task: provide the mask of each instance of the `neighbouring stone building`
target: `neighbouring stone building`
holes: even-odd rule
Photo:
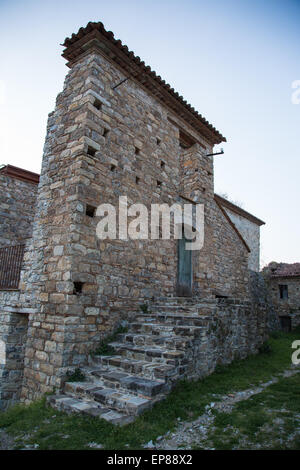
[[[39,175],[15,167],[10,164],[0,168],[0,304],[1,308],[0,313],[0,409],[5,408],[8,404],[13,403],[19,399],[22,385],[24,366],[24,355],[28,329],[28,315],[30,311],[20,307],[20,294],[18,290],[19,273],[22,265],[25,245],[30,241],[36,201]]]
[[[114,422],[126,422],[159,399],[182,377],[195,378],[210,374],[217,365],[255,352],[266,337],[268,320],[267,303],[254,300],[249,286],[250,272],[259,272],[259,230],[263,222],[214,193],[213,153],[215,146],[226,139],[166,83],[99,23],[90,23],[65,41],[63,55],[70,70],[65,80],[63,92],[58,95],[55,109],[49,116],[40,178],[36,175],[8,165],[0,171],[1,217],[0,248],[4,270],[0,299],[2,353],[0,397],[1,408],[20,399],[27,402],[39,397],[46,392],[65,392],[49,400],[63,409],[82,410]],[[127,198],[128,205],[142,203],[150,210],[152,204],[204,205],[204,244],[201,250],[186,252],[180,240],[171,239],[99,239],[95,233],[99,218],[96,207],[105,203],[118,207],[121,196]],[[114,343],[115,354],[110,357],[92,356],[101,340],[121,326],[127,325],[129,331],[120,335]],[[17,246],[26,245],[18,286],[14,285],[18,269],[14,273],[11,286],[4,287],[11,265],[18,266],[20,255]],[[88,380],[85,384],[67,383],[68,373],[78,367],[83,369]],[[192,217],[189,229],[199,231]],[[171,234],[176,229],[172,220]],[[19,378],[13,382],[13,373]]]
[[[39,180],[39,175],[28,171],[17,168],[11,165],[7,165],[0,168],[0,214],[1,218],[0,235],[0,247],[25,244],[27,239],[31,238],[32,232],[32,226],[34,214],[37,192],[37,187]]]
[[[300,263],[292,263],[294,264],[270,262],[263,270],[263,271],[268,287],[269,294],[273,304],[279,316],[280,323],[282,329],[289,331],[300,325]]]

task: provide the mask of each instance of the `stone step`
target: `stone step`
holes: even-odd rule
[[[112,370],[124,371],[130,374],[138,374],[150,379],[154,380],[158,379],[166,381],[173,378],[178,375],[179,372],[175,366],[166,364],[139,360],[131,359],[127,358],[123,356],[114,356],[94,356],[90,361],[91,365],[100,365]]]
[[[159,335],[140,333],[129,332],[129,333],[120,334],[117,338],[117,342],[128,343],[138,347],[141,346],[150,346],[154,345],[166,347],[168,350],[169,348],[176,349],[184,349],[189,347],[192,345],[192,341],[190,337],[180,337],[173,335]]]
[[[194,305],[207,306],[211,306],[216,305],[221,303],[225,303],[227,305],[245,305],[249,304],[249,301],[246,301],[240,298],[231,298],[233,297],[219,298],[214,297],[210,298],[198,298],[192,297],[194,298],[184,297],[159,297],[155,299],[155,301],[150,303],[149,307],[155,306],[159,307],[163,307],[167,305],[175,305],[190,306]]]
[[[153,306],[148,312],[140,312],[147,314],[170,314],[181,315],[185,317],[192,316],[196,316],[211,315],[214,310],[214,306],[204,306],[196,305],[192,307],[186,307],[176,306],[169,305],[171,306],[157,307]]]
[[[169,305],[167,304],[182,305],[199,305],[197,304],[205,305],[216,304],[216,298],[205,298],[185,297],[159,297],[153,302],[151,302],[151,305],[162,306]]]
[[[112,342],[108,344],[113,347],[115,351],[116,355],[120,355],[135,359],[145,360],[151,362],[155,359],[155,362],[163,362],[171,364],[178,365],[180,360],[184,358],[184,351],[171,349],[167,350],[163,347],[151,346],[145,345],[137,346],[127,343]]]
[[[113,424],[122,425],[128,424],[134,421],[135,417],[122,412],[118,412],[102,406],[98,403],[92,401],[88,401],[81,398],[76,398],[72,396],[65,394],[59,395],[53,395],[47,397],[47,402],[53,407],[61,411],[64,411],[68,413],[80,413],[95,417],[99,417]]]
[[[195,302],[190,304],[184,304],[172,302],[168,303],[162,304],[152,304],[148,306],[148,310],[152,311],[153,310],[158,311],[166,309],[170,309],[174,308],[175,310],[190,311],[205,308],[213,308],[216,304],[216,302],[212,303]]]
[[[79,398],[87,402],[93,402],[94,405],[98,403],[102,407],[114,410],[128,415],[132,415],[136,416],[153,405],[154,400],[143,396],[138,396],[131,393],[103,386],[96,382],[95,383],[89,382],[67,382],[65,385],[68,396]]]
[[[206,340],[206,330],[216,301],[204,302],[193,299],[179,298],[170,298],[165,301],[157,298],[157,303],[151,305],[148,313],[138,313],[133,321],[129,326],[129,332],[117,335],[117,340],[108,344],[115,349],[115,355],[107,356],[90,356],[88,366],[84,367],[83,371],[87,378],[87,382],[66,382],[63,395],[52,396],[48,398],[49,403],[59,409],[69,412],[79,412],[94,416],[98,416],[114,424],[125,424],[133,421],[135,417],[163,398],[178,380],[190,374],[193,342],[196,338]]]
[[[139,394],[149,398],[156,396],[165,388],[165,381],[161,380],[155,380],[139,375],[132,375],[121,370],[111,369],[105,366],[99,367],[83,369],[83,372],[89,377],[96,380],[98,384],[107,387],[128,392],[128,390],[138,395]],[[64,391],[69,392],[70,386],[72,389],[72,383],[67,383]],[[86,373],[87,369],[89,373]]]
[[[156,314],[138,314],[133,322],[138,323],[164,323],[171,324],[175,326],[179,325],[186,326],[188,325],[193,326],[205,326],[209,320],[210,316],[206,315],[199,316],[199,315],[188,316],[172,314]]]
[[[192,338],[199,337],[203,331],[203,327],[199,326],[187,325],[172,325],[171,323],[143,322],[134,322],[130,324],[129,333],[150,334],[160,336],[160,335],[167,336],[179,336],[188,337]]]
[[[154,310],[158,312],[161,311],[165,310],[169,310],[174,309],[175,313],[177,311],[185,311],[190,312],[197,309],[199,307],[198,304],[188,305],[180,305],[173,303],[169,303],[171,304],[159,305],[152,305],[148,307],[148,311],[151,312]],[[142,312],[145,313],[149,313],[147,312]]]

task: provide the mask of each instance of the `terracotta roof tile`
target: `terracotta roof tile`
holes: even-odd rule
[[[122,44],[121,40],[116,40],[113,33],[105,29],[102,22],[89,22],[85,28],[80,28],[76,35],[73,33],[71,37],[66,39],[62,45],[66,47],[61,55],[71,63],[74,62],[85,50],[82,46],[91,41],[104,39],[112,49],[116,47],[119,50],[118,57],[114,54],[115,49],[110,56],[111,59],[116,61],[120,66],[124,65],[127,72],[131,62],[133,66],[132,71],[132,78],[139,80],[143,79],[143,85],[150,89],[154,85],[149,81],[153,79],[157,89],[161,90],[171,99],[177,100],[177,105],[180,106],[186,120],[192,125],[197,128],[196,121],[206,132],[206,136],[215,144],[226,142],[226,138],[199,113],[181,96],[168,84],[148,66],[125,45]],[[150,77],[145,83],[145,75]]]
[[[290,264],[286,263],[271,263],[268,267],[271,273],[271,277],[291,277],[300,276],[300,264],[299,262],[297,263]]]

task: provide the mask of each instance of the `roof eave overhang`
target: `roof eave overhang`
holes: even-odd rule
[[[215,197],[215,201],[220,210],[223,214],[225,218],[231,226],[236,233],[239,238],[249,254],[251,251],[250,247],[249,246],[238,229],[225,210],[219,201]]]
[[[276,275],[271,275],[270,278],[273,279],[278,279],[283,278],[281,279],[292,278],[299,278],[300,280],[300,274],[274,274]]]
[[[190,125],[213,145],[226,142],[226,138],[218,131],[170,86],[138,57],[124,45],[120,40],[116,40],[112,32],[106,31],[102,23],[89,23],[86,28],[80,28],[77,34],[73,34],[71,38],[67,38],[64,43],[65,48],[61,56],[68,60],[67,66],[71,67],[84,55],[93,51],[105,56],[115,63],[118,67],[122,69],[127,76],[138,82],[144,87],[162,103],[169,108],[179,117]]]
[[[219,202],[222,206],[249,220],[253,223],[259,226],[265,225],[265,222],[256,217],[238,206],[235,204],[222,197],[217,194],[214,195],[215,200]]]
[[[9,164],[0,169],[0,174],[14,178],[19,180],[37,185],[39,182],[40,175],[14,166]]]

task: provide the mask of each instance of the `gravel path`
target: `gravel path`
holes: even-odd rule
[[[178,420],[178,425],[175,432],[171,433],[170,431],[163,436],[158,437],[155,443],[150,442],[144,445],[144,447],[149,449],[174,450],[189,448],[196,442],[197,444],[205,449],[212,449],[207,446],[207,438],[209,433],[213,428],[215,418],[212,412],[213,409],[224,413],[230,413],[236,403],[246,400],[252,396],[258,394],[271,385],[278,382],[279,379],[276,377],[258,386],[240,392],[230,393],[224,396],[215,395],[215,398],[220,401],[213,402],[206,406],[206,412],[192,422]],[[300,372],[300,368],[293,366],[280,375],[280,377],[288,377],[296,374]]]

